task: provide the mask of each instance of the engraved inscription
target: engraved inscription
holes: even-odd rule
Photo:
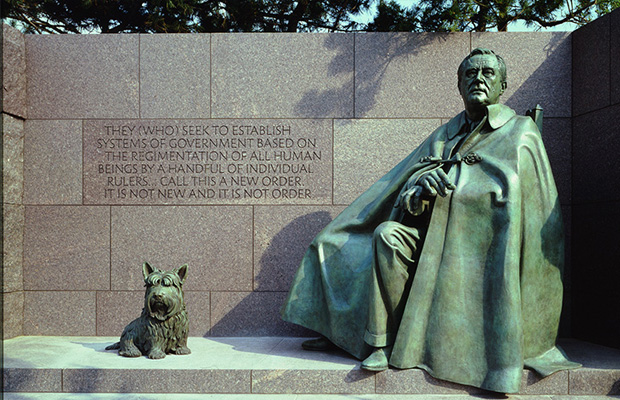
[[[332,163],[331,122],[324,120],[135,120],[126,121],[97,120],[84,122],[84,199],[86,204],[149,204],[294,203],[325,203],[331,200],[331,167]]]

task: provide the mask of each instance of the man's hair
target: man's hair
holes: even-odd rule
[[[461,78],[465,71],[464,70],[466,61],[474,56],[479,55],[494,55],[498,61],[500,76],[502,82],[507,82],[507,75],[506,66],[503,58],[491,50],[484,48],[475,48],[461,63],[458,69],[457,76],[460,84]]]

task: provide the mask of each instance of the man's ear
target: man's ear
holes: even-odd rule
[[[501,94],[503,94],[507,88],[507,82],[505,81],[504,80],[501,84]]]
[[[460,95],[461,93],[461,81],[459,78],[457,81],[457,88]]]

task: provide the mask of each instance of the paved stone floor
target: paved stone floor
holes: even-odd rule
[[[300,349],[301,338],[270,337],[254,338],[207,338],[191,337],[188,344],[193,354],[185,356],[168,356],[161,360],[150,360],[146,357],[130,359],[118,356],[116,351],[106,351],[104,347],[116,341],[118,337],[20,337],[4,341],[4,365],[3,378],[4,398],[10,400],[32,399],[59,400],[106,400],[113,399],[130,400],[193,399],[222,400],[325,400],[348,399],[371,400],[454,400],[477,399],[550,400],[597,400],[605,398],[620,398],[620,351],[577,341],[566,341],[561,344],[570,358],[583,364],[584,368],[573,371],[563,371],[541,380],[530,371],[525,371],[520,394],[507,397],[470,387],[437,380],[420,370],[389,370],[377,374],[359,369],[360,362],[343,352],[307,352]]]

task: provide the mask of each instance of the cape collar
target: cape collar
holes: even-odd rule
[[[502,104],[495,104],[487,106],[487,122],[492,129],[494,130],[506,124],[512,117],[516,115],[515,111],[508,107]],[[462,128],[467,122],[465,111],[463,111],[448,122],[447,127],[447,135],[450,140],[454,138],[461,130]]]

